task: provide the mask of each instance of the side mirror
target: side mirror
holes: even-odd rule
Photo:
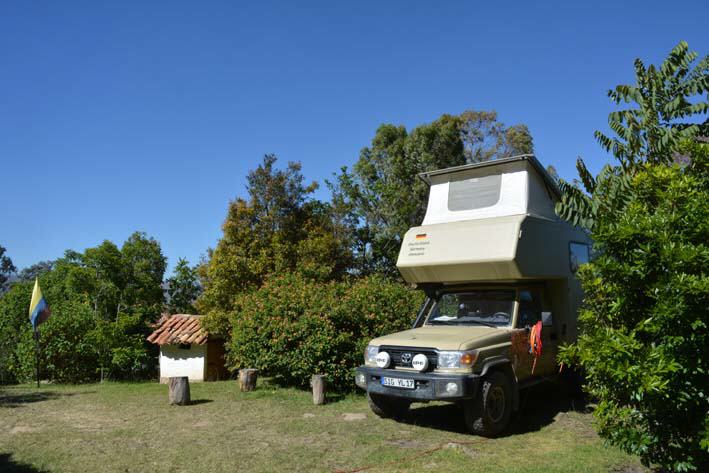
[[[553,319],[552,312],[543,312],[541,313],[542,317],[542,325],[545,326],[553,326]]]

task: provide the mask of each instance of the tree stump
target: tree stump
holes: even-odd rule
[[[258,370],[256,369],[239,369],[239,375],[240,391],[244,392],[249,391],[253,391],[256,386]]]
[[[186,405],[190,403],[190,399],[189,378],[185,376],[186,377],[169,377],[169,404]]]
[[[326,398],[326,381],[324,375],[312,375],[310,384],[312,388],[313,402],[316,405],[320,405],[325,404]]]

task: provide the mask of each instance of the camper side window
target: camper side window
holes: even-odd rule
[[[519,310],[517,324],[517,328],[523,328],[532,326],[542,319],[542,305],[541,292],[537,289],[526,289],[519,292]]]
[[[448,210],[453,211],[461,211],[478,209],[492,206],[498,203],[500,199],[501,185],[501,175],[497,174],[477,178],[453,181],[449,181],[448,202]]]
[[[569,246],[570,268],[573,273],[575,273],[581,264],[585,264],[589,262],[590,258],[590,252],[589,245],[583,243],[579,243],[571,242]]]

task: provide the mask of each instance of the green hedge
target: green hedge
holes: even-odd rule
[[[227,344],[228,360],[232,369],[249,367],[258,369],[285,385],[307,387],[312,374],[324,374],[332,388],[340,391],[353,389],[353,369],[362,363],[364,347],[371,338],[388,333],[409,328],[423,299],[423,294],[381,277],[373,276],[350,282],[318,283],[294,274],[288,274],[270,279],[259,290],[236,297],[236,311],[230,315],[231,337]]]

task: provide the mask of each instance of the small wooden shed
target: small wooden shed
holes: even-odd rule
[[[211,336],[201,327],[202,315],[175,314],[163,316],[155,326],[154,332],[148,337],[148,341],[160,346],[160,356],[159,360],[160,372],[160,383],[167,383],[170,377],[185,376],[189,377],[190,382],[201,381],[215,381],[229,378],[229,373],[225,366],[225,351],[223,345],[223,339]]]

